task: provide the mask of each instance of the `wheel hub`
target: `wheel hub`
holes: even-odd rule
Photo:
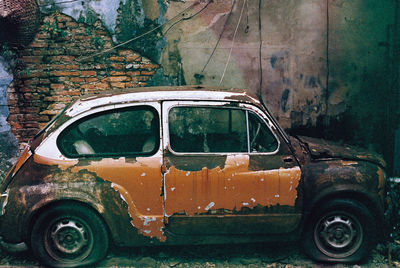
[[[325,219],[322,223],[323,228],[321,231],[321,235],[324,239],[324,243],[334,248],[343,248],[349,245],[353,240],[355,236],[356,238],[357,233],[350,219],[344,216],[334,216]]]
[[[341,239],[342,238],[344,234],[343,235],[343,230],[339,228],[336,230],[335,229],[335,234],[334,235],[336,239]]]
[[[362,242],[362,228],[359,221],[346,213],[342,212],[343,213],[335,213],[322,218],[317,224],[314,234],[316,245],[323,253],[331,257],[342,258],[349,256],[355,252],[360,246]]]
[[[86,231],[84,227],[78,222],[71,220],[66,220],[56,223],[54,227],[51,232],[51,237],[53,241],[56,248],[61,252],[68,254],[73,254],[78,252],[86,246],[88,242]]]

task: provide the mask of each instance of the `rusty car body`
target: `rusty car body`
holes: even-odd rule
[[[191,86],[133,89],[128,92],[108,94],[81,99],[70,105],[36,136],[0,185],[1,198],[0,234],[5,244],[26,243],[43,263],[50,266],[67,267],[92,264],[105,256],[110,243],[126,246],[215,243],[235,243],[255,241],[290,240],[301,239],[306,252],[316,261],[356,262],[366,257],[376,242],[383,225],[383,206],[385,181],[384,162],[379,156],[307,137],[291,137],[284,132],[264,105],[255,97],[242,90],[225,90]]]

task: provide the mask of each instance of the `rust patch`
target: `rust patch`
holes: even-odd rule
[[[28,147],[27,149],[25,149],[21,156],[19,158],[16,164],[13,172],[13,177],[15,174],[21,167],[25,162],[31,155],[32,154],[30,150],[29,149]]]
[[[297,137],[307,146],[310,151],[311,157],[315,159],[332,158],[358,160],[364,160],[372,162],[381,165],[382,167],[386,167],[386,163],[380,155],[373,152],[370,152],[360,148],[344,146],[331,141],[326,141],[326,140],[308,137],[302,136]]]
[[[379,168],[377,171],[377,173],[379,180],[378,189],[384,189],[385,187],[385,174],[383,170]]]
[[[218,156],[210,155],[206,157],[202,156],[190,155],[184,155],[184,161],[177,161],[174,159],[175,155],[171,154],[168,149],[163,152],[166,156],[165,161],[166,166],[170,167],[174,165],[177,170],[194,171],[200,171],[204,168],[207,168],[209,170],[217,168],[224,169],[227,157],[226,155],[222,155]]]
[[[161,164],[161,157],[155,157],[151,158],[137,158],[135,163],[128,163],[125,158],[113,159],[103,159],[100,161],[91,161],[85,166],[76,166],[71,169],[72,172],[78,172],[84,170],[95,172],[97,176],[104,180],[112,182],[112,188],[120,193],[122,199],[127,203],[132,225],[136,228],[140,234],[149,237],[154,237],[163,242],[166,238],[163,232],[164,224],[161,190],[162,186],[162,178],[160,170]]]
[[[78,164],[78,160],[57,160],[50,158],[45,157],[37,154],[34,154],[34,161],[36,164],[43,165],[57,165],[59,169],[64,170],[65,170],[77,164]]]
[[[174,166],[170,167],[165,176],[165,212],[167,217],[177,213],[183,212],[187,215],[194,215],[208,212],[210,210],[215,210],[222,209],[226,210],[239,211],[243,208],[253,208],[259,206],[267,207],[278,205],[294,206],[297,195],[297,188],[301,175],[300,167],[285,169],[283,168],[272,170],[249,171],[249,156],[245,155],[235,155],[233,156],[228,156],[223,169],[219,167],[212,169],[208,169],[204,167],[201,171],[191,171],[179,170]]]

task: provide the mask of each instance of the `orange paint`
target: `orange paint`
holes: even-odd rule
[[[196,172],[178,170],[173,165],[165,175],[165,189],[166,193],[165,208],[165,212],[167,216],[183,212],[187,215],[192,215],[204,213],[209,210],[224,209],[235,211],[239,211],[244,207],[252,208],[258,205],[265,206],[283,205],[294,206],[297,195],[297,188],[300,178],[301,172],[298,167],[289,169],[280,169],[265,171],[248,171],[249,159],[247,155],[234,155],[227,158],[225,166],[222,170],[218,167],[210,170],[206,168]]]
[[[72,168],[72,172],[77,172],[81,170],[87,170],[93,172],[102,179],[112,182],[112,187],[119,192],[122,198],[124,199],[128,206],[129,213],[132,219],[131,223],[142,235],[150,237],[155,237],[161,241],[167,240],[163,233],[164,222],[161,192],[162,180],[160,169],[161,165],[161,158],[153,157],[151,158],[137,158],[135,163],[127,163],[124,158],[114,159],[103,159],[100,161],[91,161],[89,166],[76,166]]]
[[[249,171],[249,155],[236,155],[228,156],[223,169],[218,167],[210,170],[204,167],[201,171],[190,171],[178,170],[173,166],[165,173],[164,200],[162,194],[161,157],[143,158],[137,158],[135,162],[127,162],[125,158],[113,159],[103,159],[99,161],[90,161],[88,165],[82,166],[77,166],[78,160],[64,161],[57,161],[36,155],[34,159],[37,164],[57,165],[65,171],[68,167],[75,173],[84,170],[95,172],[97,176],[106,181],[110,181],[114,190],[119,192],[123,200],[127,203],[132,225],[144,236],[156,238],[162,242],[166,240],[163,231],[169,216],[183,212],[187,215],[193,215],[205,213],[210,210],[223,209],[233,211],[240,211],[243,207],[252,208],[259,206],[267,207],[279,205],[294,206],[297,195],[297,187],[302,173],[298,167],[286,169],[282,168],[271,170]],[[165,214],[163,209],[165,205]]]

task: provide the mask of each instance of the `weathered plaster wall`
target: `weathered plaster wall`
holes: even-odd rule
[[[338,0],[284,0],[280,1],[230,0],[199,1],[195,0],[110,0],[66,2],[57,5],[55,0],[40,0],[42,13],[50,13],[57,10],[73,17],[76,21],[94,25],[99,18],[110,33],[114,43],[120,43],[142,35],[155,28],[152,32],[125,45],[161,65],[148,85],[179,84],[193,84],[220,85],[228,87],[242,87],[261,96],[284,127],[295,133],[318,135],[371,147],[385,154],[387,160],[391,161],[393,157],[394,121],[390,111],[397,105],[392,84],[398,75],[394,75],[397,65],[393,61],[396,0],[356,0],[352,1]],[[220,83],[228,58],[230,58],[223,81]]]
[[[186,83],[191,84],[196,83],[196,75],[202,77],[201,83],[211,85],[219,85],[231,49],[233,37],[237,24],[238,28],[232,53],[224,78],[220,85],[230,87],[241,87],[246,88],[255,93],[260,94],[284,127],[288,128],[295,124],[300,125],[309,123],[315,125],[318,117],[325,109],[325,104],[323,100],[326,73],[325,54],[326,41],[325,34],[325,4],[321,1],[262,1],[260,13],[258,1],[236,1],[231,17],[229,13],[232,6],[232,1],[216,1],[196,17],[188,21],[182,22],[168,32],[165,36],[167,45],[162,54],[161,64],[170,74],[177,71],[173,69],[178,65],[170,59],[180,58]],[[225,21],[229,17],[226,27],[215,53],[203,73],[202,71],[222,31]],[[188,4],[178,3],[167,10],[171,17]],[[258,19],[261,15],[261,36],[260,36]],[[261,71],[259,62],[260,44],[261,45]],[[262,84],[260,93],[260,70],[262,74]],[[238,24],[242,8],[244,8],[239,26]]]
[[[396,114],[393,112],[397,106],[395,82],[398,65],[392,61],[396,47],[394,40],[396,34],[394,25],[396,8],[395,1],[358,0],[354,1],[334,0],[323,1],[319,0],[297,1],[293,0],[275,1],[261,1],[261,10],[258,1],[239,1],[214,1],[202,12],[190,20],[182,21],[164,35],[166,46],[162,52],[161,63],[165,73],[177,76],[178,71],[184,74],[184,81],[189,84],[196,83],[196,75],[203,84],[218,85],[232,45],[233,36],[243,8],[243,13],[237,32],[231,58],[221,86],[246,87],[250,91],[260,94],[284,127],[296,133],[317,135],[369,147],[385,154],[390,166],[393,158],[393,144]],[[168,9],[167,17],[171,18],[194,0],[185,3],[172,3]],[[227,25],[214,55],[204,71],[202,71],[221,33],[226,19],[228,19]],[[262,84],[260,87],[260,71],[259,58],[260,36],[261,35],[261,58]],[[195,7],[189,15],[204,7],[205,3]],[[235,2],[232,15],[228,17],[232,2]],[[259,28],[259,9],[261,18],[261,32]]]

